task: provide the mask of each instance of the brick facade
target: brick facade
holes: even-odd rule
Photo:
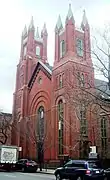
[[[55,29],[55,56],[53,69],[47,62],[47,40],[48,34],[45,24],[40,36],[37,29],[36,37],[32,18],[28,31],[25,26],[22,36],[20,61],[17,67],[16,82],[16,87],[13,100],[13,117],[12,144],[17,145],[22,147],[21,157],[25,157],[38,158],[38,147],[39,141],[37,132],[39,117],[44,127],[43,132],[43,152],[43,159],[56,160],[65,155],[69,155],[77,159],[80,155],[80,142],[87,142],[93,145],[98,144],[100,137],[98,131],[100,131],[98,121],[96,121],[97,117],[94,113],[94,109],[90,102],[94,99],[88,92],[95,93],[94,88],[94,70],[93,68],[90,50],[91,49],[90,42],[90,28],[84,11],[84,13],[81,28],[77,29],[75,25],[75,21],[71,10],[71,6],[69,6],[68,14],[66,18],[65,27],[63,27],[60,16]],[[87,133],[83,137],[80,132],[80,108],[85,102],[86,116]],[[84,82],[87,92],[84,91],[84,88],[81,88],[78,83],[78,72],[84,78]],[[63,103],[60,116],[58,110],[59,106],[59,102]],[[41,107],[45,110],[39,115],[39,111]],[[61,141],[63,142],[62,147],[58,145]],[[59,147],[62,152],[63,153],[59,154]],[[62,128],[60,130],[60,122]],[[59,139],[59,132],[61,136]],[[42,117],[40,116],[44,113]]]

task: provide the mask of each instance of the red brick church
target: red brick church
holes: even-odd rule
[[[32,18],[28,29],[25,27],[22,34],[20,59],[17,66],[16,81],[16,86],[13,103],[13,121],[12,140],[12,144],[22,147],[22,151],[20,152],[20,156],[23,157],[38,158],[46,160],[57,160],[64,156],[68,155],[77,158],[81,156],[81,142],[86,147],[82,149],[86,156],[89,143],[101,147],[103,142],[103,149],[106,150],[106,142],[107,138],[101,135],[99,126],[99,121],[95,121],[93,114],[90,110],[90,106],[88,107],[84,104],[83,97],[87,98],[85,93],[80,88],[88,87],[88,83],[92,88],[94,85],[94,71],[91,57],[90,32],[90,28],[86,17],[86,13],[84,12],[82,17],[81,28],[77,29],[75,25],[75,21],[70,5],[66,18],[64,28],[60,16],[59,17],[55,29],[55,55],[53,68],[49,64],[47,54],[47,45],[48,33],[45,23],[40,35],[37,27],[36,34],[34,23]],[[78,118],[81,114],[82,121]],[[81,98],[83,102],[80,106]],[[88,109],[86,114],[84,109]],[[81,111],[79,110],[79,106],[81,107]],[[81,81],[77,78],[80,77]],[[99,151],[101,154],[100,148]]]

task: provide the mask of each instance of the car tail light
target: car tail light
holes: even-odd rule
[[[31,164],[29,163],[28,161],[26,164],[27,166]]]
[[[90,170],[86,170],[86,174],[91,174],[91,171]]]

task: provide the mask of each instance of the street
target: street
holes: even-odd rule
[[[27,173],[13,172],[0,172],[0,180],[55,180],[55,176],[50,174],[35,173]]]

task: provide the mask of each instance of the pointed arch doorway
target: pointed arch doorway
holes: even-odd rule
[[[44,130],[44,107],[42,106],[41,105],[37,111],[37,155],[38,161],[40,164],[44,162],[44,137],[45,139]]]

